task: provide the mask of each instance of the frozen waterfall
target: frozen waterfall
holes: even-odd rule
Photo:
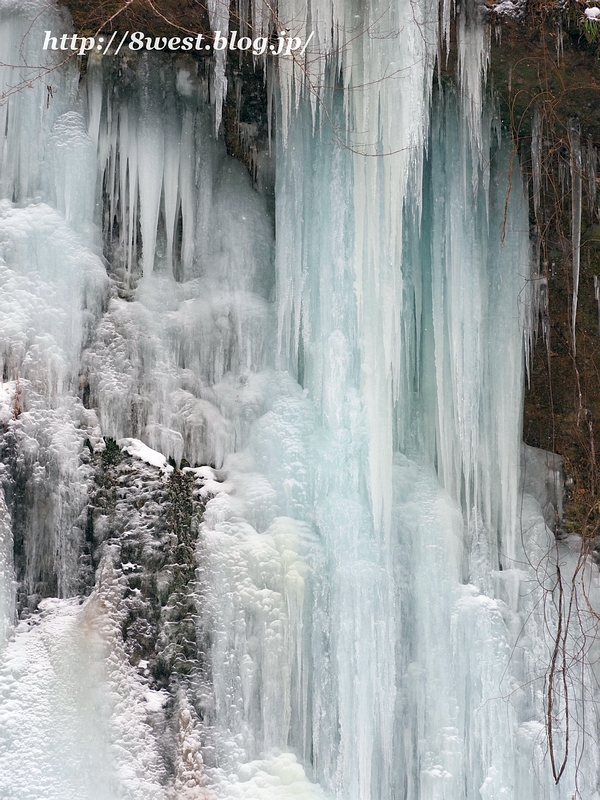
[[[225,149],[226,63],[220,53],[211,71],[196,59],[146,52],[70,58],[41,48],[46,31],[71,32],[68,14],[44,0],[0,0],[1,153],[0,256],[0,797],[16,800],[543,800],[600,799],[596,672],[598,641],[584,639],[600,601],[597,570],[578,560],[577,542],[557,543],[546,523],[555,475],[521,443],[524,353],[532,329],[528,202],[515,154],[485,89],[490,31],[469,2],[457,13],[458,85],[445,85],[435,74],[442,41],[450,36],[450,2],[282,0],[277,15],[312,43],[303,60],[285,55],[264,64],[271,138],[259,148],[254,176]],[[246,9],[254,31],[272,33],[270,6],[257,0]],[[572,576],[587,592],[576,621],[567,627]],[[228,30],[222,6],[209,2],[211,25]]]

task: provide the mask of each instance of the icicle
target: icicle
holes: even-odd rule
[[[138,180],[138,153],[137,132],[134,120],[130,119],[129,107],[125,106],[114,114],[115,122],[119,127],[110,132],[114,144],[110,151],[113,158],[119,157],[119,203],[121,211],[120,230],[121,243],[125,250],[127,275],[130,280],[134,263],[134,257],[137,258],[137,228],[139,203]],[[113,206],[113,214],[117,208]]]
[[[48,143],[46,167],[53,186],[53,193],[56,199],[56,206],[71,227],[79,232],[91,235],[91,224],[94,216],[96,167],[96,149],[87,132],[85,121],[81,115],[73,110],[62,115],[55,121]]]
[[[563,156],[559,157],[558,172],[558,178],[561,197],[563,197],[568,194],[568,190],[570,185],[570,165]]]
[[[214,57],[215,62],[212,82],[213,88],[213,100],[215,107],[215,131],[217,135],[221,125],[223,107],[227,94],[228,83],[226,75],[226,66],[227,48],[216,50]],[[208,0],[208,13],[211,30],[217,35],[222,35],[227,41],[229,30],[229,6],[221,0]]]
[[[89,134],[96,149],[99,145],[101,117],[104,100],[103,93],[101,59],[93,51],[88,58],[87,76],[86,85],[86,96],[87,102],[89,123],[88,128]],[[102,164],[104,159],[100,159]]]
[[[251,4],[251,23],[250,27],[252,31],[253,36],[263,36],[268,35],[271,26],[274,21],[273,18],[274,14],[273,9],[269,2],[265,2],[260,0],[255,0]]]
[[[195,162],[194,141],[194,115],[192,109],[186,109],[182,120],[181,143],[179,161],[179,186],[181,202],[180,203],[182,219],[182,238],[181,253],[182,271],[184,275],[189,274],[191,269],[194,256],[194,238],[196,230],[195,193],[195,185],[192,168]]]
[[[442,27],[440,39],[444,41],[446,53],[446,59],[448,59],[450,52],[451,21],[451,16],[454,9],[454,3],[450,0],[443,0],[442,9]]]
[[[580,265],[581,225],[582,203],[582,159],[579,124],[575,120],[571,120],[569,125],[570,158],[571,180],[571,227],[572,249],[572,278],[573,282],[572,293],[571,327],[573,354],[576,355],[576,318],[578,301]]]
[[[483,122],[482,117],[491,44],[491,29],[480,8],[476,3],[467,1],[461,5],[457,22],[457,38],[459,79],[465,117],[471,134],[470,139],[480,162],[484,155],[484,147],[482,126]],[[475,171],[472,178],[476,179]]]
[[[562,56],[563,58],[564,46],[564,42],[563,38],[564,36],[562,22],[562,17],[559,13],[557,16],[556,29],[556,52],[557,66],[560,67]]]
[[[163,177],[165,168],[164,159],[164,137],[161,126],[157,125],[154,120],[144,119],[138,131],[138,149],[137,156],[139,160],[138,178],[140,201],[140,226],[142,239],[144,275],[148,275],[153,271],[156,252],[157,229],[159,217]],[[174,220],[173,208],[169,207],[169,212]],[[172,203],[172,195],[169,199]]]
[[[174,275],[174,245],[177,232],[178,212],[179,175],[181,148],[181,128],[178,127],[174,111],[172,110],[165,134],[164,172],[162,179],[164,190],[164,204],[166,239],[166,260],[168,272]]]

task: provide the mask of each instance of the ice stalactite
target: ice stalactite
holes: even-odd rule
[[[87,81],[87,100],[91,134],[97,144],[100,173],[99,187],[106,199],[105,222],[109,239],[114,242],[115,256],[121,261],[130,282],[136,270],[139,252],[146,274],[152,273],[155,268],[159,219],[166,241],[158,247],[171,270],[176,260],[178,277],[186,277],[192,266],[192,244],[196,229],[194,190],[195,155],[194,130],[199,124],[193,100],[204,99],[208,87],[184,69],[166,80],[177,81],[177,93],[149,75],[151,57],[125,67],[126,75],[120,77],[122,87],[115,97],[105,95],[107,82],[116,79],[115,67],[102,60],[91,60]],[[166,93],[171,105],[167,128],[162,125],[162,101]],[[174,253],[176,232],[180,224],[183,232],[180,252]],[[131,91],[131,83],[139,79],[142,90],[139,94]],[[210,197],[210,181],[201,187]],[[206,140],[210,143],[210,136],[204,130]],[[186,106],[185,97],[191,100]]]
[[[474,167],[485,157],[487,150],[483,139],[482,120],[486,98],[486,81],[491,45],[491,29],[484,18],[477,3],[469,1],[461,6],[457,21],[457,45],[459,62],[458,72],[463,103],[463,118],[469,128],[469,141],[478,157],[474,161]],[[477,180],[478,173],[476,169],[473,173],[473,180]]]
[[[365,320],[401,334],[397,339],[397,417],[393,425],[394,445],[409,453],[427,454],[468,520],[465,540],[461,515],[448,498],[438,500],[448,524],[445,535],[414,519],[414,507],[427,507],[425,476],[413,477],[417,500],[408,492],[410,468],[398,460],[398,520],[388,549],[379,550],[377,587],[367,579],[373,507],[366,488],[374,473],[349,472],[338,484],[330,473],[319,507],[326,547],[334,556],[329,612],[344,633],[330,638],[341,667],[332,685],[341,746],[336,757],[329,755],[319,767],[325,787],[349,786],[349,797],[377,797],[403,784],[408,797],[508,796],[525,797],[539,779],[527,771],[541,769],[544,721],[534,688],[513,711],[491,697],[512,692],[536,664],[522,649],[512,658],[516,620],[532,612],[522,597],[551,541],[532,507],[527,524],[518,510],[523,341],[531,326],[527,206],[516,165],[507,149],[498,149],[499,132],[481,106],[470,127],[464,123],[464,105],[473,110],[466,86],[460,101],[449,97],[437,104],[426,177],[407,181],[403,204],[403,246],[392,254],[403,267],[397,283],[382,282],[391,297],[401,297],[399,329],[392,320],[398,304],[373,302],[377,275],[369,274],[370,303],[360,295],[355,306],[346,289],[361,273],[373,252],[376,265],[391,238],[381,233],[392,214],[378,188],[395,166],[386,165],[383,145],[379,177],[371,184],[360,182],[369,169],[366,152],[331,151],[322,134],[309,135],[310,103],[285,122],[287,139],[278,157],[278,210],[279,330],[281,351],[315,400],[325,427],[347,444],[336,459],[336,475],[343,477],[350,452],[386,453],[357,421],[368,419],[369,404],[383,414],[388,386],[375,384],[363,339],[370,336]],[[357,707],[345,681],[352,631],[360,631],[360,669],[369,674],[367,711]],[[349,90],[343,102],[330,104],[335,136],[364,100]],[[395,641],[394,657],[378,653],[378,639],[362,626],[361,607],[376,609],[374,622],[388,642]],[[552,643],[545,634],[543,614],[530,616],[528,634],[546,663]],[[397,754],[409,720],[416,721],[397,771],[382,768],[388,743]],[[395,697],[401,726],[389,728],[386,713],[376,704],[379,696]],[[358,500],[351,540],[345,539],[342,507]],[[384,215],[371,211],[361,239],[361,211],[371,208],[365,196],[379,198]],[[457,664],[456,677],[436,683],[436,664]],[[369,742],[345,741],[358,718],[368,732]],[[520,743],[511,756],[498,744],[517,727]],[[438,567],[419,556],[429,540],[441,555]],[[354,204],[335,203],[347,182],[355,183]],[[384,132],[388,107],[370,98]],[[543,779],[542,795],[559,796],[551,780]],[[400,536],[398,573],[393,573],[396,536]],[[428,711],[428,696],[448,699]],[[385,623],[390,610],[398,622],[394,632]],[[316,728],[315,741],[327,742],[327,730]],[[509,356],[490,344],[498,340],[509,346]],[[438,588],[439,604],[431,604],[431,582]],[[344,493],[359,474],[359,492]],[[373,335],[385,354],[386,335]],[[413,741],[424,743],[416,757],[410,746]],[[484,65],[466,45],[466,57]],[[333,703],[316,695],[317,708]],[[412,639],[409,632],[416,624],[422,636]],[[400,565],[404,557],[411,565],[410,576]],[[471,748],[471,734],[485,749]],[[535,686],[541,688],[544,675],[536,675]],[[494,179],[487,170],[491,151]],[[532,557],[533,570],[521,568]],[[414,684],[398,676],[413,675]],[[454,594],[465,580],[462,596]],[[403,502],[411,509],[403,518]],[[470,659],[475,650],[483,660]],[[355,762],[349,770],[346,754]]]
[[[215,130],[218,134],[222,119],[223,105],[227,94],[228,80],[226,74],[226,64],[227,52],[224,47],[216,51],[214,68],[212,80],[215,111]],[[220,0],[208,0],[208,12],[211,29],[215,35],[219,34],[228,40],[229,28],[229,8]]]
[[[323,426],[326,445],[312,454],[316,474],[314,518],[330,562],[327,617],[320,616],[324,646],[333,656],[315,663],[313,738],[319,744],[314,757],[315,773],[332,793],[358,798],[390,795],[396,778],[387,764],[393,763],[396,646],[393,562],[390,551],[394,414],[400,383],[402,277],[403,201],[411,176],[420,174],[423,145],[427,134],[430,82],[436,48],[436,21],[424,4],[415,11],[423,23],[421,36],[407,22],[415,10],[403,5],[392,9],[368,8],[354,24],[374,28],[375,39],[349,42],[338,51],[348,95],[332,93],[328,112],[333,129],[313,92],[299,100],[296,113],[283,88],[285,138],[281,139],[276,190],[278,302],[281,365],[292,369],[313,398]],[[384,31],[403,29],[403,47],[394,47]],[[383,109],[395,107],[403,123],[393,123]],[[335,84],[334,69],[324,77],[327,85]],[[320,121],[313,131],[313,114]]]
[[[94,181],[88,171],[71,190],[61,179],[91,165],[89,143],[80,114],[64,111],[47,131],[45,124],[38,127],[38,146],[47,157],[37,173],[37,190],[61,209],[62,214],[37,197],[37,202],[14,205],[7,199],[0,202],[0,337],[0,356],[5,386],[13,386],[13,405],[2,446],[5,487],[13,505],[18,497],[19,511],[12,515],[16,573],[24,588],[19,593],[19,609],[28,604],[26,597],[53,592],[60,597],[71,596],[79,587],[79,550],[85,534],[78,519],[86,504],[89,473],[80,460],[85,439],[100,439],[96,416],[72,396],[79,389],[79,362],[83,348],[101,315],[109,283],[101,260],[81,235],[93,220],[81,216],[82,210],[92,211],[93,203],[79,197],[82,185],[88,192]],[[2,110],[16,116],[25,110],[12,108],[13,97]],[[24,130],[35,130],[35,119],[30,125],[26,116],[19,120]]]

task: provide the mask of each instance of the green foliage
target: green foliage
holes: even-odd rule
[[[194,485],[194,477],[193,473],[184,472],[175,468],[168,479],[167,488],[170,505],[168,515],[169,523],[177,537],[178,544],[190,545],[193,541],[192,526],[192,519],[194,508],[192,496]]]
[[[107,437],[104,439],[106,446],[101,455],[103,467],[106,468],[110,466],[115,466],[121,463],[123,456],[121,450],[114,439]]]
[[[600,26],[598,20],[588,18],[584,16],[582,23],[584,34],[588,43],[592,44],[598,41],[598,37],[599,28]]]
[[[166,562],[170,577],[167,594],[162,601],[161,618],[163,631],[159,641],[158,656],[153,671],[155,679],[166,686],[172,675],[186,676],[203,669],[203,656],[199,649],[196,637],[196,620],[197,611],[194,589],[197,563],[195,550],[198,533],[198,512],[202,510],[193,500],[194,474],[174,468],[166,483],[168,501],[167,524],[177,538],[170,547]]]

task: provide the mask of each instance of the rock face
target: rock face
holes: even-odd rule
[[[204,797],[204,780],[200,738],[194,730],[199,721],[209,722],[213,715],[211,694],[209,618],[202,606],[203,590],[199,576],[204,571],[202,543],[199,534],[205,503],[211,495],[201,491],[207,481],[216,482],[212,469],[162,468],[146,463],[122,450],[109,438],[105,450],[94,456],[95,477],[87,510],[88,520],[87,533],[92,564],[102,573],[110,570],[119,629],[126,657],[156,701],[149,701],[149,715],[161,746],[165,775],[174,782],[176,797],[187,797],[186,791],[194,790],[190,797]],[[94,589],[94,581],[86,587],[89,592]]]
[[[130,661],[159,688],[168,688],[174,676],[200,676],[206,669],[205,654],[196,634],[199,614],[196,575],[199,566],[196,559],[198,533],[204,507],[198,491],[204,482],[192,472],[172,468],[168,473],[120,451],[114,440],[108,440],[107,448],[96,458],[96,476],[88,510],[87,536],[91,547],[91,562],[97,566],[108,552],[121,590],[122,635]]]
[[[586,31],[583,6],[531,2],[521,22],[503,24],[501,37],[492,43],[490,67],[498,96],[502,123],[512,130],[529,187],[531,237],[533,247],[536,324],[533,329],[524,407],[524,439],[528,445],[559,453],[563,459],[566,481],[564,529],[585,539],[596,536],[599,520],[597,511],[598,475],[596,456],[600,444],[597,422],[600,412],[600,389],[597,377],[600,360],[597,277],[600,272],[600,246],[597,185],[600,138],[600,96],[597,83],[598,31]]]

